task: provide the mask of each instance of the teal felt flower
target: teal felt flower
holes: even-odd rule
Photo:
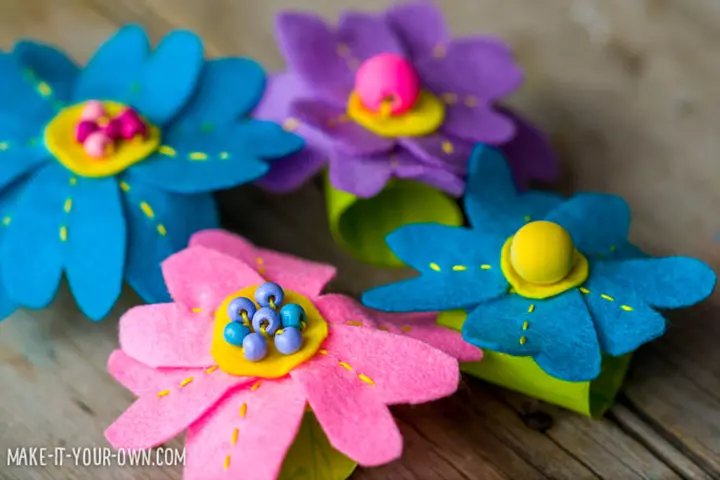
[[[94,321],[104,317],[115,303],[124,279],[148,302],[169,300],[158,264],[166,257],[185,247],[193,232],[218,226],[218,216],[211,192],[258,180],[269,170],[269,161],[292,153],[303,147],[303,141],[276,124],[248,119],[247,114],[258,104],[265,86],[265,73],[255,61],[242,58],[225,58],[205,61],[201,39],[187,31],[172,31],[153,50],[142,27],[127,25],[100,47],[83,69],[54,47],[23,40],[10,52],[0,52],[0,180],[3,233],[0,239],[0,272],[7,294],[0,295],[0,315],[6,316],[16,304],[32,308],[43,308],[53,300],[63,273],[81,310]]]
[[[470,166],[471,174],[465,205],[472,228],[450,227],[433,224],[417,224],[403,227],[388,235],[388,244],[398,257],[421,273],[418,277],[370,290],[361,297],[366,306],[387,311],[442,311],[464,309],[468,314],[462,332],[465,340],[479,347],[515,356],[531,356],[548,375],[570,381],[592,380],[600,374],[602,351],[614,357],[626,354],[665,333],[666,321],[656,309],[669,309],[689,306],[709,297],[715,285],[717,275],[701,260],[685,257],[651,258],[627,242],[630,219],[629,207],[621,197],[606,194],[580,193],[568,199],[544,192],[517,193],[504,157],[496,150],[481,146],[474,151]]]

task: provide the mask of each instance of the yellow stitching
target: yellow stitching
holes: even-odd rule
[[[437,44],[433,49],[433,56],[437,58],[441,58],[445,56],[447,53],[447,49],[445,45]]]
[[[166,145],[162,145],[158,148],[158,152],[167,156],[172,156],[170,157],[176,156],[176,151],[173,147]]]
[[[235,428],[233,432],[231,443],[233,445],[235,445],[237,442],[239,432],[238,428]]]
[[[435,271],[439,271],[441,270],[438,264],[434,263],[430,263],[429,265],[431,269]]]
[[[140,207],[144,214],[151,219],[154,218],[155,214],[151,206],[147,203],[143,201],[144,202],[140,202]]]
[[[339,56],[344,57],[348,56],[350,54],[350,50],[348,46],[343,43],[341,43],[337,45],[336,51]]]
[[[72,187],[73,186],[77,184],[77,178],[75,177],[70,177],[69,179],[69,183]]]
[[[181,387],[183,387],[187,385],[193,381],[194,379],[194,377],[189,377],[181,381],[180,386]]]
[[[614,298],[609,296],[605,294],[600,294],[601,298],[602,298],[609,301],[613,301],[615,300]]]
[[[510,287],[508,291],[509,294],[512,294],[516,293],[515,289],[512,287]]]
[[[530,222],[531,218],[531,216],[527,215],[529,216],[525,216],[524,219],[525,222]]]
[[[633,308],[627,305],[621,305],[621,309],[623,309],[625,311],[633,311]]]
[[[525,321],[522,328],[523,330],[527,330],[529,326],[529,322],[527,321]]]
[[[163,397],[170,394],[170,390],[164,390],[159,392],[158,392],[157,396],[159,397]]]
[[[328,350],[324,349],[321,349],[320,348],[319,353],[323,355],[327,355],[328,354]]]
[[[264,275],[266,272],[265,268],[261,266],[260,265],[257,270],[259,274]]]
[[[591,293],[589,289],[582,287],[579,288],[579,289],[581,293],[586,294],[587,294]]]
[[[535,307],[534,303],[533,305],[532,303],[528,308],[528,313],[532,313],[534,311]]]
[[[352,367],[348,364],[346,362],[340,361],[337,363],[344,368],[348,370],[352,370]]]
[[[616,250],[616,246],[615,245],[611,245],[610,247],[610,251],[613,252]]]
[[[199,313],[203,311],[202,310],[201,308],[192,308],[191,311],[195,313]]]
[[[282,124],[282,128],[287,131],[291,132],[295,130],[300,126],[300,122],[296,118],[290,117],[289,116]]]
[[[521,336],[519,343],[522,345],[524,345],[527,341],[526,337],[525,336]]]
[[[122,180],[119,184],[121,189],[125,192],[131,191],[130,190],[131,188],[129,184],[123,181]]]
[[[445,103],[451,105],[456,103],[458,99],[457,95],[453,93],[442,93],[441,97]]]
[[[71,211],[72,205],[72,198],[67,198],[65,201],[64,206],[64,210],[67,214],[68,213]]]
[[[254,391],[258,389],[262,382],[263,381],[257,380],[251,387],[251,391]]]
[[[59,236],[61,240],[61,241],[65,242],[67,239],[67,227],[64,225],[60,227]]]
[[[190,161],[191,160],[202,161],[207,160],[208,157],[206,153],[200,152],[193,152],[189,154]]]
[[[157,226],[157,230],[158,232],[161,236],[165,236],[167,232],[163,224],[158,224]]]
[[[405,333],[409,333],[412,329],[412,327],[407,325],[400,327],[400,330]]]
[[[46,82],[42,81],[40,81],[37,85],[37,89],[40,94],[44,97],[48,97],[52,95],[52,89]]]
[[[275,298],[272,296],[270,296],[268,300],[270,306],[273,310],[277,309],[277,307],[275,303]]]
[[[364,374],[358,374],[358,378],[362,381],[370,385],[374,385],[374,381],[369,377]]]
[[[247,403],[243,402],[240,408],[240,412],[239,413],[241,417],[244,417],[246,415],[247,409]]]
[[[487,264],[484,264],[480,266],[481,269],[486,270],[491,269],[491,265]]]
[[[229,153],[227,152],[221,152],[219,155],[220,160],[225,160],[229,158]]]
[[[11,222],[11,217],[9,216],[5,216],[2,221],[4,226],[8,226]]]
[[[363,323],[358,321],[350,320],[349,319],[346,323],[347,325],[356,326],[363,326]]]
[[[453,153],[454,152],[454,148],[452,144],[448,141],[443,141],[441,145],[443,152],[449,155]]]
[[[454,271],[463,271],[467,270],[467,267],[463,265],[456,265],[452,267],[453,272]]]
[[[390,329],[386,326],[380,326],[379,325],[378,330],[389,332],[390,332]]]
[[[263,258],[259,257],[256,258],[256,263],[259,265],[263,264],[264,262]]]
[[[229,468],[230,464],[230,459],[231,457],[230,454],[228,454],[225,459],[224,464],[225,471],[226,470]]]
[[[217,370],[218,368],[218,366],[216,365],[214,366],[212,366],[206,369],[205,372],[207,374],[209,374]]]
[[[0,142],[0,150],[2,150],[3,151],[8,149],[9,147],[7,142]]]

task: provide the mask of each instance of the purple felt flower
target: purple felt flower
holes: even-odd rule
[[[263,100],[254,113],[256,117],[277,121],[306,140],[306,149],[274,163],[270,173],[259,182],[262,187],[275,192],[289,191],[299,186],[329,163],[329,176],[334,187],[361,197],[371,197],[380,192],[392,177],[417,180],[456,196],[463,194],[468,157],[478,142],[499,146],[508,157],[520,186],[532,180],[553,181],[557,175],[557,162],[548,141],[540,132],[508,110],[497,105],[502,98],[514,92],[521,84],[523,75],[507,45],[495,38],[480,36],[453,39],[439,10],[431,3],[422,1],[393,7],[379,15],[354,12],[343,13],[336,28],[331,27],[316,15],[296,12],[281,13],[277,19],[277,39],[288,66],[286,72],[271,78]],[[352,114],[350,99],[356,89],[356,72],[365,62],[381,54],[391,54],[409,61],[420,82],[421,89],[434,99],[443,111],[442,121],[428,133],[391,135],[361,125]]]

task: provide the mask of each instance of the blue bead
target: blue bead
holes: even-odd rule
[[[271,300],[276,307],[283,303],[284,297],[284,291],[280,286],[272,282],[268,282],[261,285],[256,289],[255,296],[256,303],[262,307],[267,307],[271,306]]]
[[[230,322],[225,327],[223,335],[226,342],[232,345],[237,346],[241,346],[246,336],[252,333],[249,327],[242,324],[238,322]]]
[[[281,308],[280,315],[283,328],[293,327],[301,329],[305,328],[305,324],[307,323],[307,317],[303,308],[297,304],[287,304]]]
[[[263,307],[258,310],[252,318],[252,327],[255,332],[260,333],[264,330],[268,335],[273,335],[281,326],[280,316],[278,312],[269,307]]]
[[[246,297],[236,297],[228,305],[228,316],[233,321],[243,323],[244,319],[242,313],[243,311],[246,312],[248,320],[252,318],[256,312],[257,308],[254,302],[250,299]]]
[[[276,334],[274,338],[276,348],[281,354],[289,355],[299,351],[302,345],[302,334],[299,328],[290,327],[289,328],[285,328]]]
[[[245,358],[248,360],[253,362],[262,360],[267,355],[267,344],[264,336],[259,333],[251,333],[243,339],[242,344]]]

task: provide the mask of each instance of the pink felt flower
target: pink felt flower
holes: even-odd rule
[[[105,431],[106,437],[115,448],[147,449],[159,445],[186,430],[187,456],[185,480],[237,479],[260,480],[276,478],[309,404],[333,447],[363,466],[376,466],[399,458],[403,440],[387,406],[402,403],[421,403],[450,395],[457,389],[459,380],[458,361],[477,361],[482,353],[465,343],[457,333],[434,325],[434,315],[393,315],[376,313],[341,295],[320,293],[335,274],[334,268],[255,247],[240,237],[222,231],[204,231],[193,236],[190,247],[165,260],[161,268],[174,303],[139,306],[129,311],[120,321],[120,348],[109,357],[109,372],[140,398]],[[218,344],[218,328],[227,324],[222,306],[238,292],[257,287],[267,281],[278,283],[292,298],[307,300],[309,331],[324,333],[324,337],[311,338],[296,354],[243,363],[234,356],[231,365],[222,353],[241,348]],[[242,368],[249,368],[253,375],[236,374]],[[313,351],[313,340],[321,339]]]

